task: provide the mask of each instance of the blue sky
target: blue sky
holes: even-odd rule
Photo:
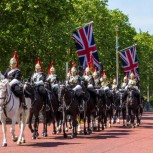
[[[149,34],[153,35],[153,0],[108,0],[108,8],[112,10],[117,8],[121,11],[126,15],[129,17],[129,21],[134,28],[135,28],[137,32],[139,32],[139,28],[140,30],[141,28],[142,32],[149,32]]]

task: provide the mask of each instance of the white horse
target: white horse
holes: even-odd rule
[[[10,82],[6,79],[4,79],[0,81],[0,120],[2,124],[3,138],[2,146],[5,147],[7,146],[7,142],[6,133],[7,130],[6,125],[6,119],[9,118],[12,120],[12,125],[10,129],[10,131],[12,135],[12,139],[15,143],[17,140],[17,144],[20,145],[21,143],[25,143],[24,131],[26,124],[27,117],[31,106],[31,99],[29,98],[25,98],[25,101],[28,108],[27,110],[23,110],[22,106],[20,106],[20,102],[18,97],[15,96],[11,90],[9,83]],[[18,122],[20,129],[20,133],[18,138],[15,134],[15,125],[17,121]]]

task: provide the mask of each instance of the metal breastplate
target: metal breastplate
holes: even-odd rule
[[[78,76],[77,75],[75,76],[71,76],[69,80],[70,83],[73,84],[77,84],[78,82]]]
[[[34,73],[33,77],[32,78],[34,82],[37,82],[42,80],[42,73]]]

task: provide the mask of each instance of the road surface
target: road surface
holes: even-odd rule
[[[26,139],[26,143],[20,146],[17,146],[17,144],[11,140],[11,135],[9,132],[10,125],[7,125],[8,133],[7,132],[8,142],[8,146],[6,147],[0,147],[0,153],[153,153],[153,112],[145,112],[143,115],[142,122],[140,126],[133,129],[129,128],[124,128],[123,129],[122,124],[116,124],[114,125],[110,128],[105,129],[104,131],[98,132],[94,132],[90,135],[78,135],[78,137],[73,139],[70,138],[70,134],[68,138],[64,139],[62,135],[52,135],[52,126],[48,126],[48,137],[43,137],[41,136],[42,128],[42,123],[39,128],[39,132],[40,134],[39,139],[33,140],[31,139],[31,135],[30,131],[26,125],[25,133]],[[2,142],[2,135],[1,124],[0,127],[0,142]],[[17,124],[16,126],[16,131],[17,135],[19,132],[19,128]]]

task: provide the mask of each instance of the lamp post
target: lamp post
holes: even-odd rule
[[[118,47],[119,49],[118,42],[118,32],[119,30],[117,25],[115,26],[116,38],[116,76],[117,86],[118,84],[118,71],[119,67],[118,60]]]

